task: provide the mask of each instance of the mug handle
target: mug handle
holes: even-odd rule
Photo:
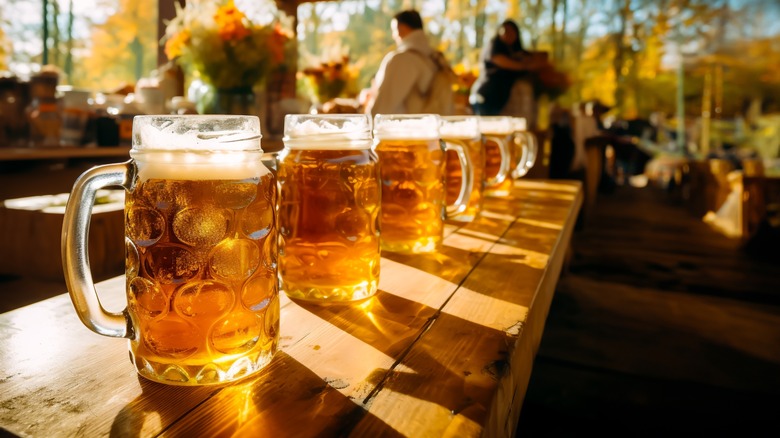
[[[527,140],[527,144],[529,148],[529,153],[527,159],[527,167],[529,171],[534,165],[538,154],[539,149],[537,139],[534,133],[530,131],[522,131]]]
[[[468,206],[473,188],[473,164],[469,155],[466,151],[466,147],[464,143],[452,139],[442,143],[445,152],[451,150],[457,154],[462,171],[461,186],[458,197],[453,205],[446,206],[446,217],[449,218],[457,215],[465,211]]]
[[[510,172],[511,162],[510,150],[505,138],[491,135],[485,135],[486,138],[496,142],[499,147],[501,160],[498,174],[493,178],[486,180],[486,186],[494,186],[503,182],[507,177]]]
[[[516,133],[513,137],[513,145],[521,151],[517,164],[514,168],[511,173],[512,178],[516,179],[525,175],[530,168],[528,161],[530,153],[530,148],[528,142],[520,137],[527,137],[522,133]]]
[[[88,242],[90,218],[97,191],[107,186],[120,186],[130,191],[136,175],[136,169],[131,160],[124,163],[111,164],[94,167],[83,173],[76,181],[67,203],[63,223],[61,249],[64,275],[67,288],[72,302],[82,323],[92,331],[105,336],[123,338],[133,338],[132,324],[126,309],[119,313],[112,313],[105,310],[100,303],[90,269],[88,253]]]

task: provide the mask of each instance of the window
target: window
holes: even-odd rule
[[[44,64],[56,66],[61,72],[60,83],[102,91],[117,89],[127,84],[134,84],[140,77],[147,76],[157,66],[158,40],[158,0],[99,0],[92,2],[69,0],[3,0],[3,6],[0,10],[0,70],[7,70],[20,77],[26,77],[38,70]],[[47,42],[44,48],[44,34]]]

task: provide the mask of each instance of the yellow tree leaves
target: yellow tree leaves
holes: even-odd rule
[[[10,42],[7,38],[2,28],[0,28],[0,70],[6,70],[8,67],[8,62],[7,60],[10,54],[11,49]]]
[[[103,90],[113,89],[128,83],[132,84],[141,76],[149,74],[156,66],[158,41],[157,36],[157,0],[119,0],[116,12],[109,17],[103,25],[94,26],[91,38],[91,54],[79,63],[83,67],[74,78],[75,85],[83,85]]]

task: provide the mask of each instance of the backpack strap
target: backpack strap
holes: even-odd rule
[[[443,70],[452,81],[456,80],[457,76],[444,55],[441,51],[435,50],[430,56],[431,60],[433,61],[437,68],[437,70]]]
[[[453,83],[457,81],[457,75],[452,68],[443,53],[438,50],[434,50],[431,54],[427,56],[423,53],[417,50],[410,48],[404,51],[413,53],[425,59],[429,59],[433,63],[434,67],[433,73],[435,77],[441,70],[446,74],[449,80]],[[428,88],[428,90],[425,94],[429,93],[432,86],[432,82]]]

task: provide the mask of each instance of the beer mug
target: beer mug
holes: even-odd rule
[[[383,250],[406,253],[426,253],[435,251],[443,241],[443,220],[461,213],[467,208],[471,189],[471,163],[468,154],[462,146],[452,143],[446,144],[439,139],[439,116],[432,114],[398,115],[378,115],[374,118],[374,146],[378,156],[381,182],[380,241]],[[446,205],[445,178],[445,150],[455,150],[460,160],[463,175],[460,192],[454,205]]]
[[[485,175],[486,179],[484,194],[492,196],[507,196],[513,184],[512,171],[516,164],[519,157],[513,143],[514,127],[511,117],[505,116],[479,116],[479,126],[484,139],[485,159]]]
[[[463,212],[452,217],[453,220],[467,222],[474,220],[481,210],[483,201],[485,157],[482,142],[482,137],[479,127],[479,119],[475,116],[441,116],[440,135],[445,144],[459,145],[467,151],[472,165],[471,179],[472,183],[468,205]],[[457,153],[453,150],[446,152],[446,200],[449,205],[456,202],[460,193],[460,189],[462,182],[462,167]]]
[[[88,170],[76,181],[67,205],[63,224],[62,251],[65,279],[73,304],[83,324],[100,335],[129,339],[130,359],[142,377],[172,385],[202,385],[228,382],[251,375],[269,363],[277,348],[280,316],[277,280],[276,182],[262,162],[259,118],[252,116],[136,116],[133,121],[131,159],[125,163],[103,165]],[[109,313],[100,305],[89,269],[87,249],[88,224],[97,189],[116,185],[125,188],[126,291],[127,307],[122,313]]]
[[[512,117],[514,131],[513,142],[516,150],[520,157],[515,168],[512,171],[512,178],[519,178],[527,174],[530,169],[534,166],[538,150],[538,148],[535,135],[527,130],[526,118]]]
[[[279,261],[280,287],[290,298],[322,303],[347,302],[365,299],[374,295],[378,288],[380,263],[380,238],[378,224],[380,201],[377,157],[372,148],[370,116],[351,114],[335,115],[286,115],[285,120],[284,150],[278,156],[280,255]]]

